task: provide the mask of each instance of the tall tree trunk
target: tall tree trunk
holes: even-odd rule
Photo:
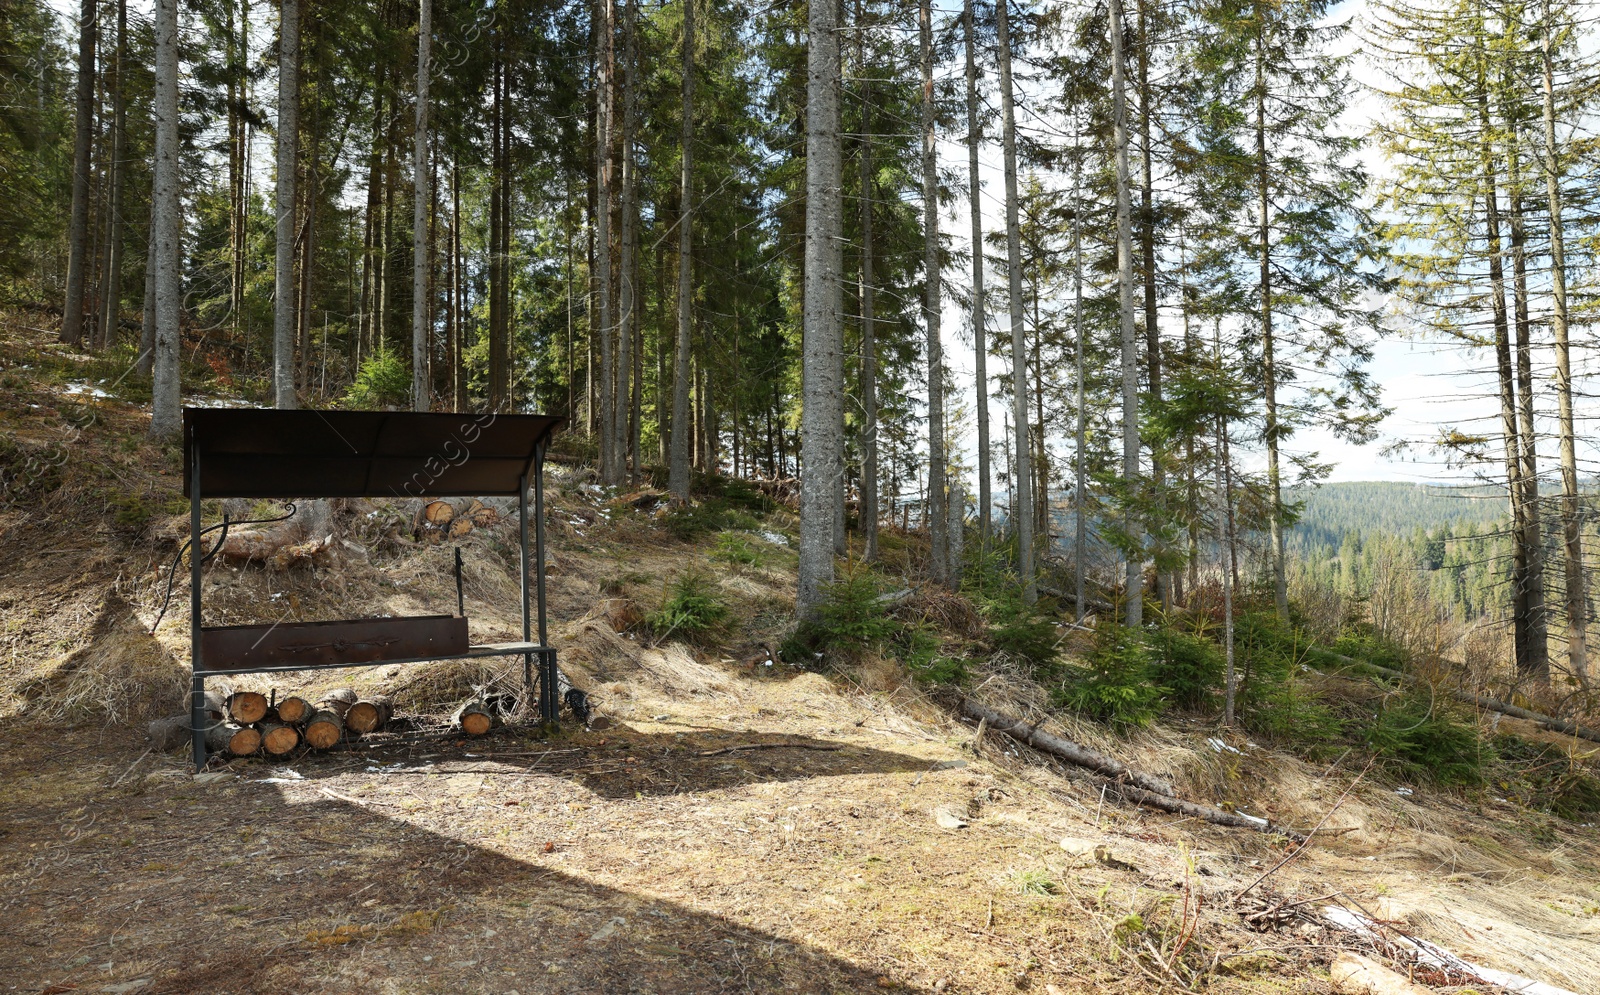
[[[1534,420],[1534,388],[1531,351],[1531,324],[1523,210],[1524,193],[1520,165],[1520,139],[1515,121],[1508,116],[1507,132],[1508,198],[1513,270],[1513,292],[1516,338],[1516,365],[1522,485],[1524,544],[1527,550],[1528,667],[1538,684],[1549,683],[1548,625],[1544,578],[1545,557],[1539,496],[1536,430]]]
[[[673,393],[669,463],[669,490],[676,499],[685,501],[689,498],[690,478],[690,447],[689,388],[692,309],[692,145],[694,132],[695,0],[684,0],[683,40],[682,119],[680,138],[680,204],[678,224],[677,338],[674,353]]]
[[[879,519],[877,361],[874,254],[874,225],[876,177],[873,149],[872,85],[865,52],[865,27],[863,0],[856,0],[855,17],[857,29],[859,70],[862,76],[861,89],[862,140],[859,164],[861,249],[859,285],[861,316],[860,392],[862,409],[859,527],[862,536],[864,561],[873,562],[878,558],[878,523]]]
[[[631,388],[634,329],[637,317],[636,256],[635,232],[637,219],[635,141],[637,90],[636,60],[637,0],[627,0],[623,8],[623,109],[621,135],[621,167],[619,254],[619,310],[616,335],[615,417],[614,434],[610,450],[612,466],[608,474],[609,482],[620,485],[629,474],[628,461],[631,436]]]
[[[1012,472],[1011,488],[1013,499],[1010,521],[1018,539],[1018,574],[1023,587],[1024,602],[1031,604],[1037,597],[1033,543],[1033,486],[1029,469],[1029,436],[1027,410],[1026,338],[1024,324],[1024,302],[1020,236],[1014,99],[1009,30],[1008,0],[998,0],[996,5],[997,27],[997,57],[1000,73],[1009,291],[1009,311],[1011,331],[1014,456],[1008,461]]]
[[[311,345],[312,305],[314,299],[316,236],[316,205],[319,183],[317,166],[320,155],[320,113],[314,111],[309,153],[305,158],[305,175],[297,196],[303,206],[304,214],[300,230],[300,262],[298,270],[297,315],[298,343],[298,382],[310,389],[313,358]]]
[[[1258,34],[1256,39],[1255,82],[1254,88],[1258,226],[1257,237],[1258,286],[1261,329],[1262,370],[1265,414],[1264,438],[1266,443],[1271,557],[1275,606],[1280,618],[1288,617],[1287,583],[1280,458],[1281,429],[1278,411],[1278,383],[1271,273],[1271,229],[1269,167],[1265,97],[1265,38]]]
[[[972,256],[972,329],[974,346],[977,434],[978,511],[980,548],[986,553],[990,536],[992,508],[988,401],[986,303],[984,296],[984,244],[979,163],[979,147],[983,139],[978,113],[976,50],[975,0],[965,0],[963,18],[966,53],[965,69],[968,161]]]
[[[125,179],[125,91],[124,58],[126,47],[126,0],[117,0],[117,35],[113,69],[112,96],[112,146],[108,169],[110,186],[106,259],[102,277],[102,310],[99,326],[102,347],[112,345],[116,340],[121,311],[122,267],[124,228],[122,216]]]
[[[179,144],[179,77],[177,0],[156,0],[154,27],[156,58],[154,87],[155,146],[152,207],[155,236],[155,321],[151,437],[162,441],[176,437],[181,427],[181,396],[179,352],[182,262]]]
[[[597,63],[599,79],[597,87],[596,140],[597,200],[596,213],[596,263],[600,302],[598,328],[600,363],[598,390],[600,405],[600,471],[603,483],[614,484],[612,450],[616,436],[616,407],[614,346],[616,319],[612,304],[613,282],[611,247],[611,220],[613,208],[613,186],[612,167],[615,70],[613,0],[599,0],[595,31],[599,48]]]
[[[157,266],[158,254],[157,225],[154,213],[155,205],[153,195],[148,226],[145,260],[145,272],[139,352],[136,362],[137,371],[142,377],[152,374],[155,350]]]
[[[300,47],[299,0],[280,0],[279,80],[276,155],[276,225],[273,370],[274,402],[279,409],[291,409],[298,406],[294,377],[294,356],[297,316],[294,274]]]
[[[233,97],[229,109],[230,133],[230,311],[234,333],[242,337],[247,361],[249,356],[249,342],[244,324],[245,265],[248,248],[247,230],[249,211],[247,192],[249,179],[249,119],[245,112],[249,105],[249,49],[250,29],[248,0],[240,0],[240,28],[229,41],[233,61],[229,68],[229,88]],[[119,0],[125,7],[126,0]]]
[[[1113,73],[1113,136],[1116,160],[1116,229],[1122,374],[1122,477],[1130,505],[1139,481],[1138,369],[1138,344],[1134,319],[1132,246],[1126,87],[1125,25],[1121,0],[1111,0],[1111,38]],[[1125,578],[1126,602],[1124,621],[1130,628],[1142,625],[1143,591],[1143,563],[1141,554],[1134,552],[1127,557]],[[1125,511],[1124,527],[1137,549],[1140,530],[1134,510],[1129,506]]]
[[[71,210],[68,237],[68,264],[61,341],[74,346],[82,344],[84,319],[86,271],[89,261],[89,215],[91,160],[94,126],[98,0],[82,0],[80,11],[76,90],[76,111]]]
[[[1496,168],[1487,91],[1486,46],[1480,21],[1474,41],[1479,65],[1477,101],[1481,175],[1485,205],[1486,245],[1489,266],[1496,363],[1508,493],[1512,523],[1512,549],[1511,592],[1514,657],[1519,676],[1536,676],[1531,662],[1529,612],[1527,597],[1528,550],[1526,546],[1525,515],[1515,382],[1504,274]]]
[[[419,0],[418,41],[413,175],[413,192],[414,196],[413,229],[412,399],[415,412],[430,410],[432,393],[428,362],[430,334],[432,323],[428,295],[428,247],[426,234],[431,196],[429,185],[428,137],[429,82],[431,70],[431,20],[432,0]]]
[[[1544,166],[1550,230],[1550,260],[1552,295],[1551,325],[1555,351],[1562,490],[1562,519],[1565,565],[1568,659],[1570,670],[1584,691],[1590,689],[1587,661],[1588,598],[1582,537],[1582,509],[1577,475],[1569,336],[1563,210],[1556,140],[1552,54],[1553,25],[1550,0],[1544,0],[1541,24]]]
[[[1139,226],[1146,362],[1149,395],[1153,404],[1160,405],[1162,398],[1162,363],[1159,326],[1155,216],[1153,185],[1152,117],[1154,112],[1149,70],[1151,45],[1149,35],[1148,12],[1149,0],[1138,0],[1138,38],[1137,66],[1140,110],[1140,197]],[[1158,496],[1164,491],[1165,471],[1163,456],[1152,445],[1150,455],[1152,488]],[[1168,575],[1158,569],[1155,575],[1155,593],[1165,610],[1171,610],[1172,594]]]
[[[806,205],[804,256],[801,441],[803,468],[801,477],[799,575],[797,606],[801,618],[813,618],[824,597],[824,586],[833,580],[834,522],[838,489],[843,474],[841,426],[842,418],[842,226],[840,113],[839,0],[810,0],[808,18],[808,56],[806,136]]]
[[[948,545],[949,515],[947,508],[943,396],[944,369],[941,338],[941,261],[939,223],[936,113],[933,72],[932,0],[921,0],[919,10],[920,53],[922,92],[922,147],[925,298],[923,306],[927,348],[929,463],[928,491],[932,577],[936,583],[949,584],[952,574]]]
[[[460,229],[459,161],[452,159],[450,175],[451,217],[447,240],[449,299],[447,334],[448,375],[451,410],[462,413],[466,410],[464,378],[462,374],[462,345],[464,306],[461,266]]]
[[[1082,159],[1078,141],[1081,126],[1075,126],[1073,157],[1073,204],[1074,308],[1073,312],[1076,422],[1075,431],[1073,504],[1075,525],[1074,554],[1075,621],[1082,625],[1086,612],[1087,528],[1086,476],[1087,430],[1083,312],[1084,296],[1083,285],[1082,208]]]

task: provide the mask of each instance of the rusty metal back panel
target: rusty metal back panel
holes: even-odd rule
[[[201,630],[200,672],[249,672],[255,670],[307,669],[337,667],[402,660],[439,659],[461,656],[468,651],[467,619],[461,617],[443,615],[280,624],[207,627]]]
[[[257,498],[514,496],[524,474],[530,473],[535,451],[565,421],[561,417],[532,414],[475,415],[442,413],[188,408],[184,410],[185,495],[192,495],[195,456],[199,458],[200,488],[203,497]]]

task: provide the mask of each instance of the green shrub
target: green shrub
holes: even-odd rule
[[[1333,644],[1332,649],[1337,654],[1390,669],[1403,669],[1406,659],[1406,653],[1398,644],[1371,633],[1358,631],[1345,633]]]
[[[1565,751],[1551,744],[1530,742],[1518,736],[1496,736],[1492,744],[1496,757],[1490,776],[1495,787],[1511,800],[1525,807],[1543,810],[1567,819],[1591,819],[1595,813],[1600,813],[1600,778],[1593,769],[1580,763]]]
[[[1250,695],[1240,695],[1241,723],[1249,730],[1292,746],[1307,755],[1320,757],[1337,744],[1344,733],[1344,725],[1333,707],[1325,701],[1317,689],[1296,673],[1289,673],[1270,681],[1259,677],[1252,682]]]
[[[1069,676],[1055,694],[1059,704],[1108,724],[1120,731],[1149,724],[1158,713],[1160,701],[1167,691],[1151,681],[1150,666],[1151,652],[1141,632],[1131,628],[1110,622],[1103,622],[1096,628],[1096,642],[1085,667],[1075,668],[1078,672]]]
[[[410,367],[398,354],[384,349],[364,360],[353,382],[346,392],[344,402],[347,407],[359,409],[375,409],[406,404],[410,398],[412,380]]]
[[[819,607],[814,625],[822,648],[856,654],[884,643],[896,635],[900,624],[887,614],[881,596],[880,586],[869,570],[858,567],[848,570],[840,580],[824,586],[824,599]]]
[[[750,541],[747,537],[736,532],[725,532],[719,535],[712,554],[713,558],[732,564],[759,567],[765,559],[763,551]]]
[[[940,655],[941,644],[937,632],[928,625],[904,626],[894,641],[895,654],[905,665],[914,678],[927,684],[959,686],[967,679],[966,659]]]
[[[1165,699],[1174,706],[1193,710],[1203,707],[1212,695],[1222,687],[1225,676],[1226,661],[1223,649],[1209,639],[1163,628],[1146,633],[1151,652],[1149,666],[1151,678],[1156,684],[1166,689]]]
[[[1364,733],[1366,744],[1379,756],[1393,761],[1397,770],[1412,778],[1442,785],[1476,785],[1485,781],[1485,765],[1494,759],[1494,747],[1480,738],[1476,727],[1457,720],[1440,704],[1421,693],[1409,692],[1390,699]]]
[[[1036,616],[1022,616],[988,630],[988,639],[995,650],[1027,664],[1036,676],[1046,677],[1058,659],[1058,637],[1055,624],[1047,619]]]
[[[661,609],[646,616],[646,621],[658,640],[676,634],[694,641],[718,632],[732,612],[718,595],[715,581],[704,573],[691,569],[681,574],[669,585]]]

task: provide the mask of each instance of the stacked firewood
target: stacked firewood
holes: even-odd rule
[[[322,752],[384,728],[395,715],[390,697],[377,694],[362,696],[349,689],[339,689],[322,694],[315,702],[295,694],[279,699],[254,691],[238,691],[223,697],[208,691],[204,708],[207,751],[212,754],[285,756],[303,747]],[[478,692],[464,702],[451,717],[450,724],[467,736],[483,736],[502,723],[503,717],[515,711],[516,699],[512,695]],[[190,716],[185,713],[150,722],[148,735],[158,749],[172,749],[190,742]]]

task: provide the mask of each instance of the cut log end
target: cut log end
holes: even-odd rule
[[[481,698],[474,698],[462,704],[452,718],[453,722],[468,736],[482,736],[489,732],[496,724],[496,713],[491,704]]]
[[[260,731],[252,727],[238,725],[231,723],[217,724],[206,731],[206,742],[210,751],[220,753],[225,752],[234,756],[247,756],[255,753],[260,749],[262,740]]]
[[[304,698],[297,696],[290,696],[281,700],[277,707],[279,719],[286,724],[296,725],[302,723],[309,717],[313,710],[311,703]]]
[[[365,734],[379,730],[388,722],[392,714],[392,705],[389,697],[380,695],[362,699],[350,707],[345,716],[345,724],[347,729],[356,734]]]
[[[313,749],[322,750],[330,749],[338,744],[342,738],[344,727],[342,716],[331,710],[322,710],[313,715],[307,723],[303,734],[305,743]]]
[[[261,721],[267,714],[269,703],[267,696],[258,692],[242,691],[235,693],[228,698],[227,705],[230,718],[241,725],[248,725]]]
[[[282,756],[292,751],[299,746],[301,738],[299,731],[293,725],[283,724],[271,724],[262,727],[262,744],[267,753],[274,756]]]

